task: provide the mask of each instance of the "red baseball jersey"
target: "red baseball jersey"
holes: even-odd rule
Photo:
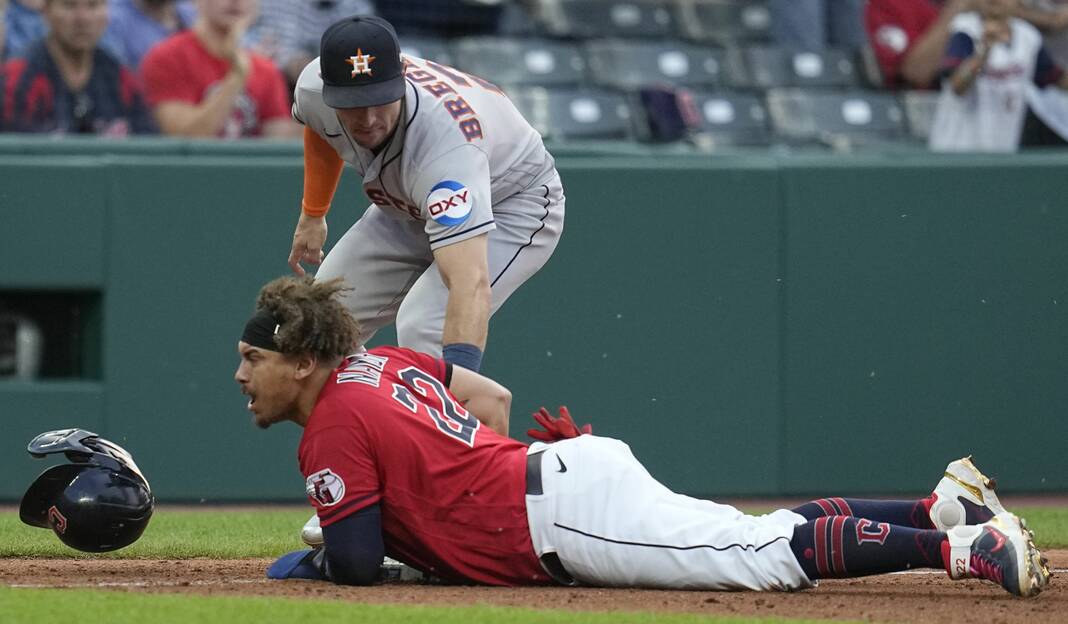
[[[900,74],[902,63],[908,51],[937,20],[941,9],[941,3],[930,0],[870,0],[867,4],[865,14],[866,29],[887,85],[893,87],[904,87],[908,86]]]
[[[526,445],[493,432],[468,413],[447,388],[447,366],[442,360],[403,348],[381,347],[349,357],[328,379],[307,424],[298,451],[300,467],[306,479],[307,492],[324,528],[374,503],[380,503],[386,554],[443,579],[499,585],[549,584],[533,550],[525,508]]]
[[[172,36],[151,49],[142,63],[141,70],[148,102],[152,107],[168,101],[177,101],[197,105],[207,97],[230,70],[229,62],[210,53],[192,31],[185,31]],[[250,53],[250,70],[244,89],[239,95],[229,118],[218,134],[223,138],[235,138],[261,135],[265,121],[288,118],[291,114],[288,90],[284,78],[272,61],[258,54]]]

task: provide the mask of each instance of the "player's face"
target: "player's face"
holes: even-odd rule
[[[346,109],[336,109],[337,115],[339,119],[349,132],[353,139],[362,147],[369,150],[374,150],[382,146],[395,129],[399,121],[401,110],[401,100],[382,105],[369,107]]]
[[[64,49],[71,52],[88,52],[94,49],[105,31],[108,21],[108,9],[107,0],[49,0],[45,4],[43,13],[53,39]]]
[[[277,352],[257,348],[239,341],[238,348],[240,363],[235,374],[235,379],[240,385],[243,394],[249,396],[248,409],[253,413],[253,422],[258,426],[265,429],[275,423],[291,419],[295,411],[299,388],[294,375],[296,362]]]

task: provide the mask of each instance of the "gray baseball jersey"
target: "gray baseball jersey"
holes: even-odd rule
[[[316,132],[363,178],[363,189],[373,203],[355,225],[333,246],[316,275],[322,278],[343,276],[355,290],[345,301],[364,328],[364,342],[380,327],[396,319],[399,345],[438,355],[448,293],[433,261],[432,250],[488,233],[490,278],[493,292],[492,311],[496,311],[516,288],[542,267],[555,248],[563,227],[564,197],[554,161],[536,132],[501,91],[484,80],[426,60],[404,56],[406,87],[399,126],[378,154],[359,146],[323,99],[318,58],[305,66],[295,90],[294,118]]]

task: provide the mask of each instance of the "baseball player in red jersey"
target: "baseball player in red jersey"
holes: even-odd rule
[[[930,496],[913,502],[830,498],[760,516],[746,515],[732,507],[677,494],[655,481],[621,441],[582,433],[562,408],[561,418],[539,417],[546,430],[531,435],[551,442],[527,446],[493,431],[509,419],[510,393],[490,379],[431,356],[392,346],[346,356],[360,330],[339,299],[343,282],[286,277],[264,286],[238,345],[241,360],[235,375],[261,428],[288,419],[305,428],[298,454],[309,497],[322,521],[324,547],[284,555],[267,570],[271,578],[315,578],[347,584],[373,583],[385,554],[447,581],[499,585],[549,584],[708,589],[792,590],[813,587],[821,578],[862,576],[920,567],[945,569],[951,578],[992,579],[1014,595],[1035,596],[1049,583],[1049,571],[1023,521],[1002,507],[989,481],[967,458],[952,462]]]

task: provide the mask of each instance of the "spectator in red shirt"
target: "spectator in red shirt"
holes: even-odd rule
[[[267,58],[243,49],[240,42],[258,9],[258,0],[197,0],[198,16],[191,30],[174,35],[153,48],[144,59],[141,68],[148,98],[164,134],[189,137],[297,137],[300,129],[290,118],[290,102],[284,79],[277,67]]]
[[[150,133],[155,131],[135,76],[99,45],[108,21],[107,0],[45,0],[42,13],[49,30],[48,36],[28,46],[22,58],[11,59],[5,66],[6,82],[3,105],[6,129],[21,132],[81,133],[122,136],[132,133]]]
[[[942,60],[953,33],[951,24],[956,15],[979,9],[978,0],[869,0],[865,13],[865,25],[881,69],[885,85],[891,88],[906,88],[929,89],[938,88],[938,78],[942,68]],[[1055,32],[1068,28],[1068,7],[1051,8],[1034,2],[1030,5],[1017,4],[1013,15],[1030,22],[1044,32]]]
[[[974,9],[975,0],[870,0],[865,11],[865,21],[868,34],[881,68],[885,85],[891,87],[934,88],[940,71],[943,56],[952,34],[951,23],[958,14]]]

